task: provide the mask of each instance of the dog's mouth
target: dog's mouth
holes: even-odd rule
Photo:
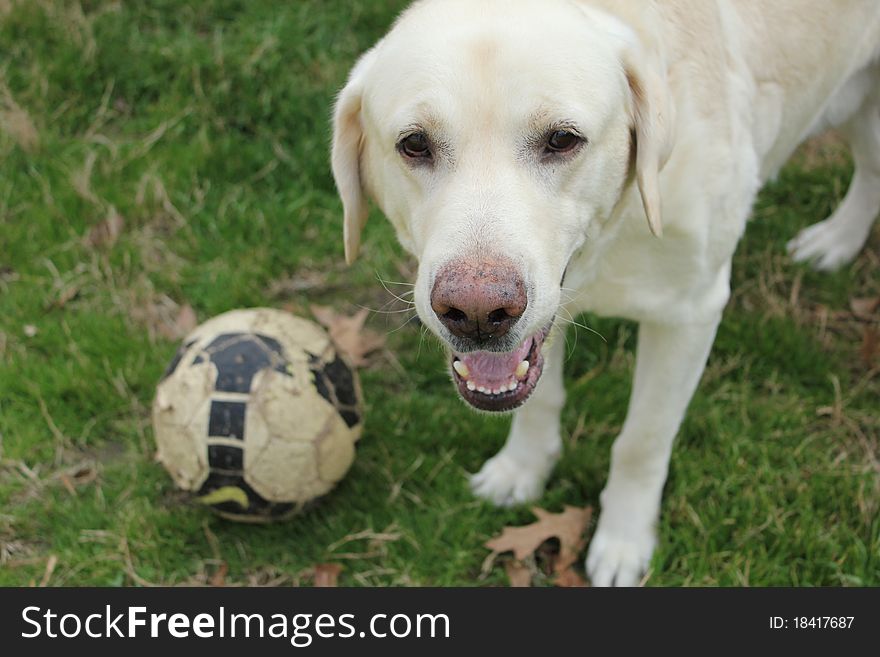
[[[549,325],[537,333],[529,337],[512,351],[502,353],[483,351],[476,351],[465,354],[453,353],[451,364],[453,373],[453,379],[462,398],[476,409],[494,412],[510,411],[522,405],[534,391],[543,370],[544,360],[541,349],[550,329]]]

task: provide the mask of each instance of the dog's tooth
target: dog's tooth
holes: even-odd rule
[[[499,395],[501,392],[501,388],[492,390],[492,394],[495,395]]]
[[[508,391],[514,391],[517,387],[518,384],[516,380],[511,380],[508,385]]]
[[[468,380],[470,376],[469,368],[461,361],[457,360],[453,362],[453,368],[459,375],[463,380]]]
[[[467,389],[472,392],[476,390],[476,387],[473,381],[467,381]]]
[[[497,394],[504,393],[508,391],[508,387],[505,385],[503,385],[498,389]]]
[[[483,386],[479,386],[478,388],[477,386],[477,391],[484,394],[488,394],[489,392],[489,390]]]
[[[523,360],[517,368],[515,372],[515,376],[520,380],[524,379],[528,372],[530,365],[529,360]]]

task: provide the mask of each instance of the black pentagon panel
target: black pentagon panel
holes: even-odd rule
[[[360,421],[360,415],[356,411],[348,409],[340,410],[340,415],[346,423],[349,428],[356,426]]]
[[[193,340],[183,344],[179,347],[171,361],[162,375],[161,380],[164,380],[173,374],[185,354],[192,345],[197,341]]]
[[[239,440],[244,440],[244,433],[246,406],[246,402],[236,402],[212,400],[210,409],[208,433],[208,437],[227,438],[233,437]]]
[[[330,389],[323,375],[323,371],[319,369],[312,369],[311,371],[314,376],[314,382],[317,392],[329,403],[335,406],[335,402]]]
[[[265,335],[242,333],[230,333],[217,336],[208,346],[205,351],[210,355],[210,359],[217,369],[217,378],[215,384],[215,390],[223,392],[249,393],[255,374],[264,369],[269,368],[291,377],[287,369],[287,363],[281,345],[275,340]],[[200,363],[201,356],[193,362]]]
[[[241,340],[227,347],[221,351],[212,353],[211,360],[217,368],[217,378],[215,384],[215,390],[224,392],[249,393],[254,376],[261,370],[271,366],[271,361],[259,344],[255,341],[249,340]]]
[[[320,357],[310,354],[310,370],[313,375],[316,390],[324,399],[334,406],[349,428],[353,427],[361,421],[360,414],[357,409],[358,403],[354,374],[349,366],[337,355],[332,362],[325,364]]]
[[[315,376],[315,382],[320,394],[326,399],[335,405],[344,405],[353,406],[357,404],[357,399],[355,389],[354,377],[349,366],[338,355],[332,362],[326,363],[319,357],[309,353],[309,364],[310,370]]]
[[[252,334],[260,341],[276,356],[279,361],[286,363],[287,359],[283,348],[279,342],[272,337],[261,334]]]
[[[357,400],[354,379],[351,369],[338,355],[335,360],[325,366],[324,371],[332,383],[335,391],[336,397],[339,403],[348,406],[356,406]]]
[[[220,444],[208,444],[208,463],[212,470],[222,470],[234,474],[241,474],[243,470],[243,448]]]

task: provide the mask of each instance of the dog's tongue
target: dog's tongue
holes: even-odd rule
[[[469,372],[469,379],[478,388],[484,388],[488,390],[495,390],[507,386],[517,379],[516,374],[521,363],[527,358],[534,338],[529,337],[512,352],[501,353],[482,351],[472,352],[465,354],[456,354],[457,358],[462,362]]]

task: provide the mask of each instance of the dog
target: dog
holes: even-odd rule
[[[515,412],[506,445],[471,478],[473,493],[498,505],[513,505],[539,497],[560,453],[560,413],[565,397],[562,375],[563,347],[556,315],[586,312],[635,320],[639,326],[634,380],[626,419],[612,449],[611,465],[585,567],[594,585],[637,585],[649,564],[672,445],[707,360],[730,291],[731,259],[762,183],[773,177],[802,140],[831,126],[839,130],[851,147],[856,171],[844,200],[829,218],[802,231],[787,246],[793,258],[829,271],[850,262],[863,247],[880,208],[880,3],[869,0],[419,0],[402,13],[387,35],[357,61],[334,106],[331,164],[344,212],[345,260],[355,260],[371,198],[393,224],[401,245],[419,261],[414,297],[419,318],[449,349],[450,376],[463,400],[484,412]]]

